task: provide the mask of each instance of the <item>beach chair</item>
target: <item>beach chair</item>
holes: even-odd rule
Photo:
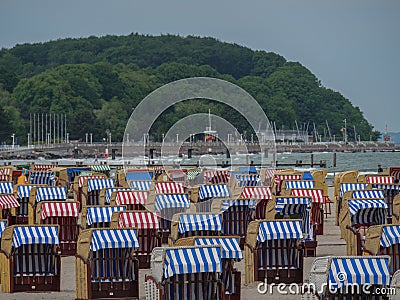
[[[304,181],[306,180],[284,180],[282,183],[281,191],[279,196],[290,196],[290,191],[293,189],[312,189],[316,188],[315,186],[315,182],[310,180]]]
[[[131,191],[133,190],[125,191],[119,191],[119,190],[113,192],[110,197],[110,205],[115,206],[126,206],[127,210],[146,210],[146,206],[147,200],[149,193],[148,191]]]
[[[15,209],[19,208],[21,206],[20,205],[14,194],[0,194],[0,218],[3,219],[7,219],[10,225],[14,224],[12,223],[15,218]]]
[[[273,194],[278,195],[280,195],[282,188],[283,181],[289,181],[287,180],[296,181],[300,181],[302,178],[302,174],[298,173],[300,172],[294,173],[296,172],[292,171],[287,174],[285,173],[287,172],[276,172],[274,175],[272,187],[273,187]]]
[[[131,189],[130,188],[120,187],[111,187],[107,188],[104,188],[100,190],[100,194],[101,204],[108,205],[110,204],[110,199],[113,192],[120,191],[131,191]]]
[[[74,185],[75,177],[79,176],[82,172],[86,172],[84,173],[90,172],[90,167],[68,167],[64,168],[60,168],[58,172],[59,184],[61,186],[66,187],[68,191],[74,191]]]
[[[0,167],[0,182],[13,182],[13,178],[12,175],[14,168],[14,167],[9,166],[11,167]]]
[[[257,220],[249,224],[246,242],[244,249],[245,263],[245,285],[257,281],[266,281],[269,283],[303,283],[303,250],[301,246],[301,240],[303,239],[302,228],[302,220],[275,220],[271,221],[263,220]]]
[[[221,246],[221,256],[222,270],[220,279],[221,287],[222,299],[227,300],[239,300],[241,293],[241,272],[234,267],[235,262],[240,262],[243,258],[243,252],[240,247],[239,242],[239,236],[220,236],[204,237],[194,236],[196,237],[191,237],[179,239],[176,243],[176,246],[186,247],[189,246],[204,246],[208,245],[217,246]]]
[[[315,257],[316,255],[317,242],[314,227],[311,223],[311,207],[312,199],[309,197],[283,197],[279,196],[273,198],[268,204],[266,210],[266,220],[285,219],[302,219],[302,227],[303,239],[301,243],[304,248],[304,257]]]
[[[77,252],[75,261],[76,275],[76,299],[99,299],[97,298],[135,299],[139,299],[139,288],[138,263],[133,252],[139,246],[134,229],[103,229],[89,229],[83,231],[79,234]]]
[[[191,202],[194,203],[196,208],[198,212],[211,212],[211,204],[213,199],[220,198],[229,198],[231,193],[227,184],[219,184],[217,185],[203,185],[197,186],[192,188],[191,195]],[[232,195],[233,199],[235,197]]]
[[[82,200],[83,188],[84,182],[88,180],[89,179],[104,179],[106,178],[105,175],[78,175],[80,176],[75,176],[73,187],[74,189],[74,200],[79,202],[82,206]]]
[[[107,179],[103,178],[97,179],[90,178],[88,179],[83,179],[82,194],[81,203],[82,207],[90,205],[104,205],[104,198],[100,198],[100,193],[102,189],[114,187],[114,180],[112,179]]]
[[[159,224],[157,215],[155,213],[143,211],[124,211],[120,212],[114,212],[111,219],[111,228],[132,228],[136,230],[136,236],[139,242],[139,246],[136,250],[135,254],[138,259],[140,269],[146,269],[150,268],[151,253],[154,248],[161,246],[161,233],[159,230]]]
[[[113,212],[123,211],[127,210],[125,206],[116,206],[94,205],[89,206],[82,207],[81,222],[81,226],[83,229],[98,228],[109,228],[111,224],[111,220]]]
[[[222,271],[221,252],[221,246],[186,246],[184,247],[159,247],[154,249],[152,253],[151,264],[151,275],[145,276],[146,300],[198,300],[203,299],[212,300],[222,299],[221,290],[220,275]]]
[[[110,166],[105,164],[101,164],[103,165],[94,165],[90,166],[91,170],[94,172],[102,173],[103,174],[108,177],[110,176]]]
[[[55,225],[59,225],[59,244],[61,255],[68,256],[75,255],[76,251],[77,240],[79,233],[79,227],[78,223],[79,215],[79,202],[75,201],[44,201],[37,204],[36,220],[38,224]]]
[[[258,187],[244,187],[239,198],[241,200],[246,200],[244,199],[253,200],[257,200],[257,202],[254,217],[256,219],[265,219],[265,210],[268,202],[272,197],[271,191],[270,187],[260,186]]]
[[[254,214],[257,204],[257,200],[253,199],[237,199],[239,200],[231,199],[215,199],[212,204],[212,212],[218,214],[222,214],[222,232],[225,234],[223,235],[240,236],[239,243],[242,249],[243,249],[246,237],[248,225],[254,218]]]
[[[400,184],[388,183],[370,183],[370,185],[373,189],[382,190],[384,195],[383,195],[386,202],[388,206],[388,214],[387,216],[389,225],[391,222],[392,224],[393,214],[393,203],[394,199],[400,192]]]
[[[183,213],[187,211],[190,207],[190,202],[189,198],[187,194],[158,194],[160,195],[149,194],[146,205],[146,209],[152,212],[156,212],[159,218],[159,227],[162,237],[162,242],[167,243],[170,235],[171,225],[171,221],[174,215],[178,213]]]
[[[45,201],[65,201],[67,198],[66,189],[63,187],[49,187],[35,186],[30,189],[30,193],[28,207],[28,224],[32,225],[38,223],[36,219],[36,214],[37,206],[40,202]]]
[[[218,213],[178,213],[173,216],[171,224],[171,231],[170,235],[168,239],[168,245],[173,246],[177,240],[184,237],[197,236],[214,236],[221,235],[222,231],[222,215]]]
[[[223,184],[228,184],[228,183],[230,179],[230,175],[229,171],[215,170],[205,170],[203,176],[204,174],[204,184],[210,185]]]
[[[359,172],[358,170],[349,170],[351,171],[340,172],[335,174],[334,179],[334,201],[336,202],[337,197],[339,196],[340,190],[341,187],[339,186],[343,183],[357,183],[357,180]]]
[[[14,195],[16,195],[17,201],[18,201],[20,205],[15,211],[15,216],[12,216],[12,224],[28,224],[28,209],[30,194],[31,189],[34,187],[45,187],[45,185],[40,185],[22,184],[18,184],[14,186]]]
[[[323,189],[319,189],[294,189],[290,190],[290,196],[295,197],[309,197],[312,199],[311,208],[311,222],[314,226],[315,234],[318,235],[323,235],[324,229],[324,204],[325,198]]]
[[[369,227],[373,225],[381,225],[386,224],[386,215],[387,205],[383,199],[351,199],[343,201],[343,206],[340,215],[340,221],[339,219],[341,234],[344,239],[345,239],[347,247],[347,255],[362,255],[366,232]]]
[[[116,173],[116,186],[123,187],[129,187],[128,181],[151,181],[153,178],[153,172],[148,170],[134,169],[123,169]]]
[[[3,232],[1,244],[0,260],[1,272],[1,291],[4,293],[50,291],[60,291],[60,283],[61,265],[60,256],[57,249],[59,244],[58,231],[58,225],[49,226],[45,225],[13,225],[6,228]]]
[[[340,211],[342,207],[342,203],[344,195],[346,194],[348,199],[353,198],[351,193],[349,192],[355,191],[366,190],[368,186],[368,184],[364,183],[340,183],[339,186],[340,186],[340,190],[337,196],[335,196],[336,210],[336,224],[338,227],[339,223],[339,219]],[[350,193],[345,193],[348,192]]]
[[[380,225],[370,226],[367,230],[363,250],[363,255],[386,255],[390,256],[390,274],[392,275],[398,270],[400,270],[400,225],[389,225]]]
[[[301,299],[388,299],[383,296],[375,295],[376,288],[385,289],[389,287],[390,281],[389,265],[390,257],[386,256],[330,256],[326,257],[319,257],[315,259],[312,265],[309,279]]]
[[[29,174],[29,183],[32,184],[36,185],[38,184],[42,184],[50,186],[55,186],[56,184],[55,185],[56,178],[54,172],[42,171],[30,171]]]

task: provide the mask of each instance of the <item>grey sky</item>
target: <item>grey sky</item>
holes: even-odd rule
[[[400,131],[400,106],[398,96],[398,90],[400,86],[400,0],[283,0],[267,1],[203,0],[199,1],[183,0],[179,1],[89,0],[0,0],[0,47],[9,48],[19,43],[44,41],[68,37],[84,37],[92,35],[127,34],[134,32],[157,35],[163,33],[187,35],[212,36],[224,41],[237,43],[251,48],[276,52],[291,61],[298,61],[311,70],[322,82],[324,86],[340,92],[363,111],[367,119],[379,130],[384,130],[386,123],[390,131]]]

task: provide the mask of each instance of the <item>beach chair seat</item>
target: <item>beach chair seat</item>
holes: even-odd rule
[[[389,264],[390,258],[387,256],[329,256],[327,257],[319,257],[315,259],[312,265],[308,283],[302,295],[302,299],[386,299],[382,296],[375,296],[375,289],[380,288],[388,288],[390,283]]]
[[[82,210],[81,223],[82,229],[97,228],[109,228],[111,224],[112,214],[119,211],[125,211],[127,207],[123,206],[116,206],[94,205],[89,206],[85,206]]]
[[[171,232],[167,243],[171,246],[180,238],[194,236],[216,236],[222,234],[222,215],[218,213],[178,213],[173,216],[171,224]]]
[[[257,204],[257,200],[253,199],[240,199],[236,200],[228,199],[215,199],[212,204],[212,212],[222,214],[222,232],[226,235],[240,236],[239,244],[243,250],[246,237],[248,224],[254,219],[253,215]]]
[[[58,235],[58,226],[36,225],[32,226],[22,225],[15,225],[7,227],[3,232],[0,257],[1,271],[2,292],[6,293],[36,291],[60,291],[60,285],[61,263],[58,251],[59,240]]]
[[[311,208],[311,222],[315,227],[315,235],[323,235],[324,229],[324,196],[323,189],[290,189],[290,196],[299,197],[309,197],[312,199]]]
[[[152,299],[167,300],[171,299],[178,300],[197,300],[204,299],[209,300],[222,299],[222,292],[220,280],[220,275],[222,271],[221,252],[221,246],[186,246],[184,247],[163,247],[155,248],[152,253],[151,268],[151,275],[147,275],[145,279],[146,293],[146,300],[154,300]]]
[[[244,200],[245,199],[253,200],[257,200],[257,203],[254,215],[254,219],[265,219],[265,210],[268,202],[271,198],[271,196],[272,196],[270,187],[260,186],[256,186],[258,187],[244,187],[241,192],[240,199]]]
[[[392,275],[398,270],[400,270],[400,225],[380,225],[370,226],[366,232],[364,246],[363,251],[363,255],[386,255],[390,256],[390,274]]]
[[[75,201],[42,201],[37,207],[37,219],[39,224],[44,224],[48,225],[57,224],[59,227],[59,244],[61,255],[67,256],[75,255],[77,246],[77,240],[79,233],[79,229],[80,227],[78,223],[79,215],[79,202]]]
[[[83,187],[86,180],[86,183],[88,179],[104,179],[106,178],[105,175],[78,175],[80,176],[75,176],[74,181],[73,187],[74,189],[74,200],[79,202],[81,206],[79,207],[83,208],[82,207]],[[86,185],[87,187],[87,182]]]
[[[122,212],[114,212],[111,219],[111,228],[132,228],[136,230],[136,236],[139,242],[139,247],[136,249],[135,254],[138,259],[140,269],[146,269],[150,268],[151,253],[154,248],[161,246],[161,233],[159,230],[159,224],[158,217],[155,213],[144,211],[131,211],[127,210]]]
[[[246,242],[244,249],[245,259],[245,283],[247,284],[256,281],[262,281],[266,280],[269,283],[303,283],[303,251],[300,243],[303,237],[302,230],[302,220],[276,220],[272,221],[262,220],[257,220],[249,224]]]
[[[346,242],[348,255],[362,255],[366,231],[372,225],[381,225],[386,224],[386,215],[387,205],[383,199],[351,199],[345,201],[340,216],[340,227],[342,236],[344,237]]]
[[[193,237],[183,238],[178,240],[175,244],[177,246],[203,246],[208,245],[221,246],[221,254],[222,270],[220,279],[222,292],[222,299],[231,300],[239,300],[241,292],[241,272],[236,269],[234,265],[237,262],[241,261],[244,257],[239,244],[239,236],[217,236],[207,237],[195,236]]]
[[[81,232],[78,238],[78,247],[75,261],[76,271],[76,299],[121,298],[138,299],[139,295],[139,291],[138,264],[134,254],[134,249],[138,248],[139,244],[133,229],[102,229],[88,229]]]
[[[84,179],[83,183],[82,192],[82,201],[81,205],[83,206],[96,205],[104,205],[104,198],[100,198],[101,190],[103,189],[110,188],[114,187],[114,180],[112,179],[101,178],[97,179],[90,178],[88,179]]]

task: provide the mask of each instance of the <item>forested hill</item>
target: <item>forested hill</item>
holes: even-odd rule
[[[339,93],[322,86],[317,78],[307,69],[298,62],[289,62],[278,54],[252,50],[235,44],[224,43],[212,38],[184,37],[170,35],[154,36],[133,34],[126,36],[113,36],[65,39],[43,43],[18,45],[11,49],[1,49],[0,54],[0,136],[0,141],[9,140],[11,133],[15,133],[23,143],[29,131],[29,113],[67,113],[68,129],[71,139],[82,139],[86,133],[93,133],[94,141],[103,138],[107,129],[113,133],[113,140],[122,140],[125,125],[134,107],[150,92],[166,83],[183,78],[198,76],[205,76],[221,78],[241,86],[257,99],[271,121],[275,122],[277,128],[295,129],[295,119],[299,125],[308,124],[311,132],[314,122],[321,135],[328,121],[332,134],[341,135],[340,129],[346,117],[349,128],[355,126],[362,139],[369,139],[371,133],[376,139],[380,133],[375,132],[358,107],[352,106],[351,102]],[[178,104],[163,114],[154,127],[152,134],[155,139],[181,117],[198,112],[206,112],[210,107],[214,114],[220,115],[231,121],[240,129],[250,131],[245,120],[237,117],[234,111],[214,102],[203,100]]]

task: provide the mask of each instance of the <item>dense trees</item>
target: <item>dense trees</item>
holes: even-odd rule
[[[370,134],[378,135],[364,117],[360,109],[351,105],[350,101],[337,92],[322,87],[319,80],[308,70],[299,63],[287,61],[279,54],[256,51],[234,44],[223,43],[213,38],[183,37],[170,35],[150,36],[133,34],[126,36],[91,37],[83,39],[67,39],[43,43],[18,45],[11,49],[0,49],[0,103],[1,141],[9,138],[11,132],[15,132],[23,142],[29,129],[29,113],[67,113],[70,139],[80,139],[88,132],[94,133],[94,140],[100,140],[108,129],[113,133],[113,140],[121,140],[127,120],[135,106],[149,93],[166,83],[183,78],[199,76],[217,77],[238,84],[255,98],[278,128],[293,128],[296,119],[299,124],[314,122],[319,130],[323,131],[326,121],[331,125],[332,134],[339,134],[345,117],[351,127],[355,125],[362,139],[369,139]],[[188,101],[171,108],[162,115],[153,127],[153,137],[160,137],[162,133],[180,118],[195,112],[206,112],[210,106],[214,113],[230,120],[240,129],[250,131],[245,120],[229,107],[206,100],[198,101]]]

